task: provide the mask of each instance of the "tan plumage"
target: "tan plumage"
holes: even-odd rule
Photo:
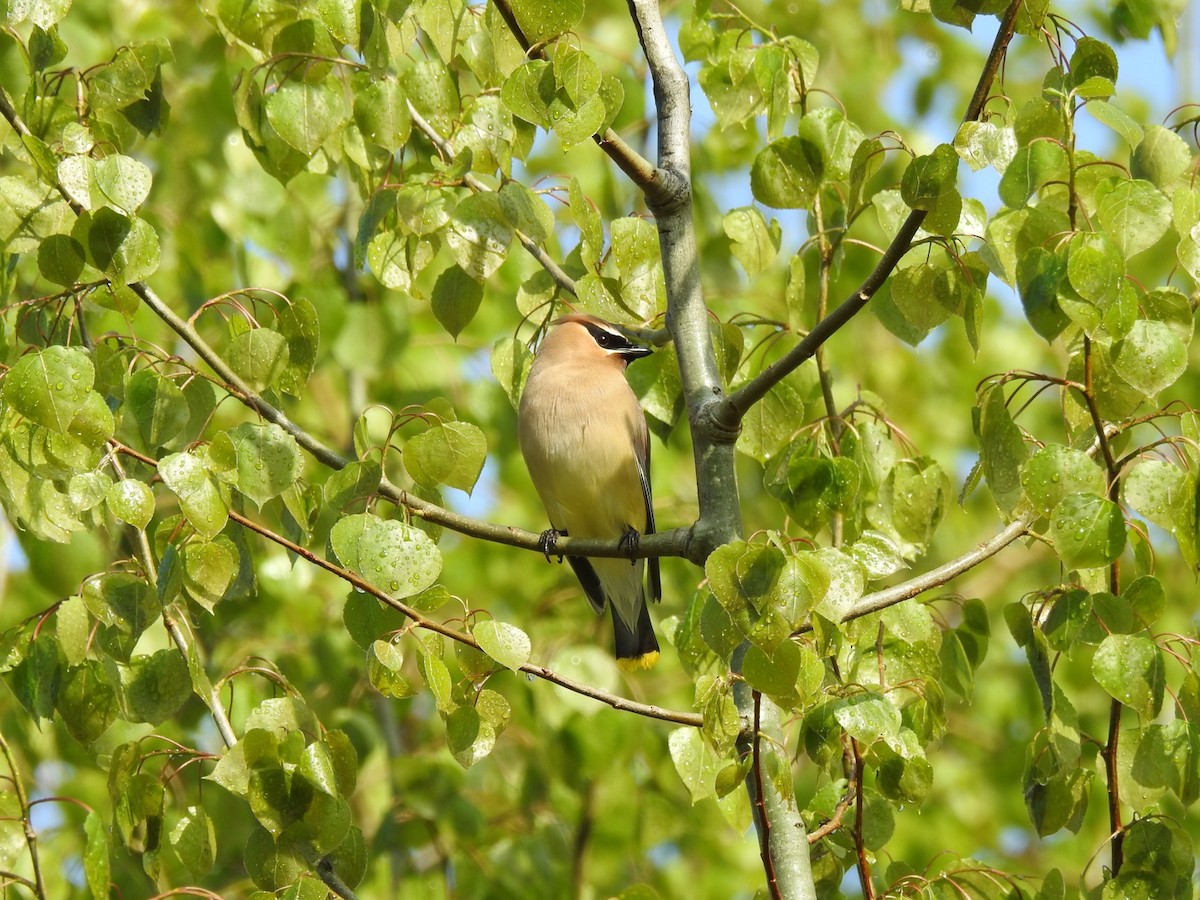
[[[650,444],[644,415],[624,375],[629,361],[651,351],[632,344],[609,324],[593,316],[574,314],[557,319],[539,348],[522,395],[519,412],[519,443],[532,479],[550,519],[552,530],[575,537],[637,540],[631,535],[653,533],[654,522],[649,475]],[[649,567],[649,594],[656,602],[661,596],[658,560],[593,559],[567,557],[597,614],[608,604],[612,609],[618,664],[625,669],[648,668],[656,662],[660,651],[647,613],[643,575]]]

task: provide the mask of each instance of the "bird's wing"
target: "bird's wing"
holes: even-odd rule
[[[653,506],[652,489],[650,479],[650,470],[651,448],[648,429],[643,418],[640,423],[642,427],[635,429],[634,440],[635,457],[637,461],[639,478],[645,507],[645,534],[654,534],[656,529]],[[651,600],[656,602],[661,599],[661,580],[659,559],[655,557],[647,560],[649,579],[649,591]]]

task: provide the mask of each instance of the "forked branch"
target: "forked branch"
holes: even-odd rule
[[[913,210],[905,220],[874,269],[849,297],[820,322],[786,354],[722,401],[715,403],[710,415],[720,427],[735,431],[749,410],[786,376],[815,355],[816,351],[863,309],[881,287],[910,248],[917,232],[926,215],[925,210]],[[964,121],[974,121],[980,116],[1014,33],[1022,0],[1013,0],[1001,21],[986,62],[964,116]]]

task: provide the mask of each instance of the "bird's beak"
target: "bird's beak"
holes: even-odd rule
[[[627,363],[635,359],[641,358],[650,355],[653,351],[651,347],[637,346],[630,346],[630,347],[619,350],[617,355],[621,356]]]

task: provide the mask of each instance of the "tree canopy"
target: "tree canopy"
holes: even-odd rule
[[[198,3],[2,0],[0,7],[0,502],[13,539],[0,569],[0,883],[7,897],[535,897],[1193,897],[1200,816],[1200,678],[1195,594],[1200,550],[1200,422],[1193,324],[1200,295],[1199,97],[1145,97],[1126,86],[1130,66],[1191,55],[1179,0],[1050,5],[1048,0],[904,0],[899,4],[628,0],[202,0]],[[566,310],[596,313],[657,350],[627,372],[651,425],[657,532],[635,550],[662,559],[664,601],[653,612],[664,655],[652,672],[623,674],[572,573],[538,551],[545,518],[517,451],[515,408],[541,333]],[[565,537],[558,551],[614,558],[629,547]]]

